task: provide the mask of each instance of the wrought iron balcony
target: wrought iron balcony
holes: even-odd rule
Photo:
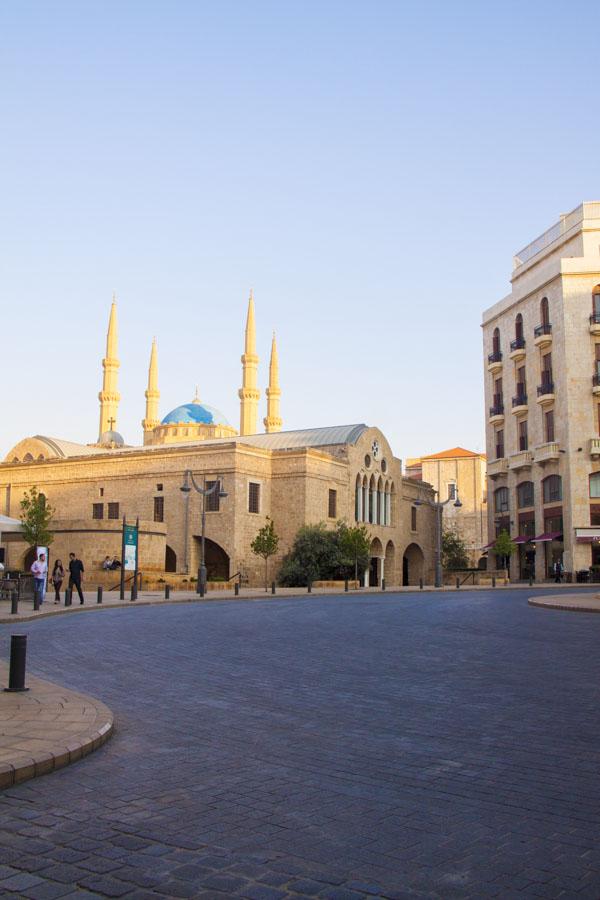
[[[552,334],[552,323],[543,323],[535,327],[534,332],[534,338],[538,338],[543,336]]]
[[[528,401],[527,398],[527,394],[524,392],[519,392],[516,396],[512,398],[512,404],[513,408],[516,407],[527,406]]]
[[[494,363],[501,362],[503,357],[502,352],[499,350],[493,352],[488,355],[488,363]]]
[[[545,395],[554,394],[554,385],[553,381],[549,380],[544,380],[542,384],[537,387],[537,393],[538,397],[545,396]]]
[[[594,387],[600,387],[600,373],[595,373],[592,378],[592,382]]]
[[[600,312],[593,312],[589,317],[589,321],[590,325],[600,325]]]
[[[517,350],[524,349],[526,345],[526,340],[522,337],[517,338],[510,343],[510,350],[513,351]]]
[[[489,409],[489,413],[490,417],[503,416],[504,414],[504,405],[502,401],[496,401]]]

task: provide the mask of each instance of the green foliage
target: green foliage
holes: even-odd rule
[[[338,539],[342,563],[354,569],[354,579],[358,582],[358,572],[363,570],[368,566],[371,541],[368,531],[365,525],[348,526],[345,522],[340,521],[337,527]]]
[[[465,543],[456,528],[449,528],[443,531],[442,538],[442,565],[444,569],[451,570],[465,569],[468,568],[468,557]]]
[[[20,504],[21,510],[21,520],[23,527],[23,535],[25,540],[31,547],[40,546],[48,547],[53,542],[53,535],[49,527],[55,510],[46,502],[44,495],[40,494],[36,486],[32,486],[30,490],[24,493],[24,497]]]
[[[347,575],[350,567],[355,565],[355,571],[367,565],[370,542],[365,526],[349,526],[340,521],[335,530],[330,530],[323,522],[316,525],[305,525],[299,529],[290,552],[284,560],[279,573],[279,583],[285,586],[306,586],[308,581],[341,579]]]
[[[503,529],[498,536],[493,547],[493,551],[498,559],[502,559],[506,567],[511,555],[515,552],[516,546],[511,539],[506,529]]]
[[[269,557],[277,553],[279,545],[279,536],[275,533],[274,523],[268,516],[266,524],[261,528],[251,544],[251,548],[254,554],[261,557],[265,560],[265,590],[268,590],[268,561]]]

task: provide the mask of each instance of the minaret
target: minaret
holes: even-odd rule
[[[266,390],[267,400],[267,415],[263,422],[267,433],[282,431],[282,420],[280,416],[280,401],[281,391],[279,385],[279,368],[278,357],[275,333],[273,333],[269,373],[269,385]]]
[[[249,300],[245,336],[245,351],[241,358],[243,369],[243,384],[239,391],[240,405],[240,435],[257,434],[259,391],[257,385],[257,372],[259,359],[256,353],[256,338],[253,295],[251,290]]]
[[[160,393],[158,387],[158,378],[157,345],[156,338],[154,338],[152,344],[148,375],[148,386],[145,392],[146,402],[146,413],[142,425],[144,432],[144,445],[153,443],[153,430],[159,423],[159,403]]]
[[[98,396],[100,401],[100,416],[99,439],[106,431],[116,431],[117,413],[120,396],[118,389],[118,371],[120,363],[117,357],[118,350],[117,345],[118,340],[117,327],[116,300],[114,293],[113,296],[107,335],[106,356],[102,361],[104,373],[102,389]]]

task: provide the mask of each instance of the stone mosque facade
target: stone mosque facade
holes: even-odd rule
[[[301,525],[324,522],[333,528],[339,520],[366,523],[371,537],[371,560],[363,579],[367,585],[397,585],[431,581],[435,539],[431,486],[403,476],[402,465],[381,430],[360,423],[289,431],[282,430],[278,355],[275,335],[272,340],[263,434],[259,432],[259,359],[256,352],[255,305],[251,293],[248,305],[242,371],[239,432],[221,413],[195,396],[161,418],[157,343],[152,341],[141,445],[127,445],[117,429],[119,400],[118,379],[119,368],[117,308],[113,297],[103,367],[98,440],[94,444],[78,443],[41,435],[25,437],[10,450],[0,465],[0,512],[18,519],[23,493],[35,485],[53,507],[51,559],[66,561],[71,550],[85,562],[88,587],[102,582],[102,562],[107,555],[120,557],[123,516],[131,523],[140,518],[139,563],[146,585],[164,578],[175,583],[192,581],[200,562],[201,495],[180,491],[186,470],[192,470],[197,483],[221,481],[228,497],[213,495],[206,500],[206,561],[209,580],[225,581],[240,576],[249,585],[261,585],[265,563],[251,552],[251,541],[270,517],[280,538],[279,554],[269,562],[273,578]],[[6,568],[27,568],[31,552],[17,533],[0,537]]]

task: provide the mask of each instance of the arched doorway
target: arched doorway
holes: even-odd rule
[[[423,551],[417,543],[412,543],[407,546],[403,556],[403,586],[416,585],[423,576],[424,556]]]
[[[381,561],[384,557],[383,548],[380,540],[376,538],[371,542],[369,566],[365,573],[367,580],[364,586],[379,586],[381,582]]]
[[[25,554],[23,561],[23,571],[29,574],[31,566],[36,559],[36,547],[31,547]]]
[[[177,570],[177,556],[174,550],[167,544],[165,554],[165,572],[175,573]]]
[[[230,560],[228,555],[220,545],[205,537],[205,563],[207,570],[207,580],[227,580],[230,574],[229,570],[230,564]],[[196,564],[195,569],[199,569],[201,557],[201,538],[198,536],[194,536],[195,554]]]

